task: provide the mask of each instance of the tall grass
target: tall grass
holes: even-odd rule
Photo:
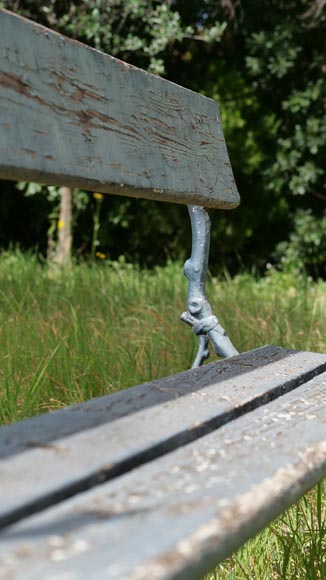
[[[181,265],[173,264],[151,271],[140,271],[123,262],[94,265],[81,264],[61,272],[41,265],[35,256],[25,256],[17,251],[0,254],[0,395],[1,399],[0,420],[3,424],[36,414],[180,371],[190,366],[196,347],[195,338],[189,328],[178,321],[178,315],[186,306],[186,281],[181,274]],[[316,283],[275,272],[265,278],[257,279],[245,273],[232,280],[227,277],[221,281],[209,278],[208,294],[213,307],[238,349],[244,351],[265,344],[275,344],[289,348],[326,352],[326,282]],[[275,522],[243,547],[240,551],[210,574],[207,579],[233,580],[242,579],[298,579],[326,579],[326,518],[325,485],[321,484]]]
[[[325,580],[326,576],[326,482],[322,482],[276,520],[243,546],[238,552],[221,564],[213,571],[206,576],[204,580]]]

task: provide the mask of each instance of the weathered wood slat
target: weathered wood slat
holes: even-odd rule
[[[326,356],[313,353],[300,353],[275,347],[264,347],[237,357],[133,388],[127,391],[16,424],[0,429],[0,456],[4,459],[0,463],[0,522],[2,526],[122,473],[191,441],[294,388],[311,377],[326,370]]]
[[[147,409],[189,395],[193,396],[199,390],[214,386],[215,396],[219,396],[223,412],[229,410],[246,397],[255,396],[258,383],[258,394],[263,380],[267,382],[266,390],[276,387],[287,379],[297,379],[301,374],[310,373],[320,374],[324,369],[326,355],[314,353],[304,353],[274,346],[264,346],[239,355],[230,360],[226,359],[211,363],[202,368],[183,372],[108,395],[98,397],[81,404],[77,404],[37,416],[27,420],[16,422],[0,428],[0,460],[25,451],[37,446],[41,447],[72,435]],[[229,389],[228,397],[223,399],[220,386],[223,382],[225,389]],[[238,387],[238,380],[242,380]]]
[[[9,578],[34,580],[45,577],[55,580],[63,578],[85,580],[96,575],[104,579],[120,579],[139,580],[145,578],[189,580],[199,578],[211,567],[224,558],[326,475],[326,372],[285,395],[227,424],[206,436],[127,474],[2,531],[0,553],[0,571]]]
[[[0,11],[0,177],[85,188],[90,190],[131,196],[225,208],[234,207],[240,203],[223,135],[218,108],[214,101],[152,75],[6,11]]]

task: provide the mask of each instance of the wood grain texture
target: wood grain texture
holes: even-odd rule
[[[0,429],[0,522],[2,526],[118,475],[200,437],[245,413],[295,388],[301,383],[326,370],[326,355],[297,352],[275,347],[264,347],[219,363],[215,363],[105,397]]]
[[[143,580],[144,578],[190,580],[199,578],[214,565],[223,559],[321,479],[326,476],[326,374],[322,374],[287,394],[225,425],[220,429],[165,456],[127,474],[2,531],[0,549],[0,570],[5,578],[35,580],[41,578],[83,580],[96,576],[105,579]]]
[[[239,204],[239,198],[234,180],[221,125],[218,107],[214,101],[145,72],[6,11],[0,11],[0,177],[83,188],[88,190],[214,207],[231,208]]]
[[[174,401],[186,395],[192,395],[204,388],[214,386],[217,390],[222,382],[229,391],[229,402],[232,408],[233,396],[245,396],[252,376],[256,383],[264,379],[274,387],[279,384],[283,384],[283,378],[295,379],[307,372],[323,373],[326,355],[314,353],[304,353],[273,346],[264,346],[239,355],[230,360],[225,359],[207,364],[202,368],[186,371],[121,391],[47,413],[22,421],[13,423],[0,428],[0,461],[10,456],[27,451],[33,446],[43,446],[53,443],[58,439],[108,423],[154,406]],[[281,368],[280,378],[272,374]],[[239,379],[242,383],[237,387]]]

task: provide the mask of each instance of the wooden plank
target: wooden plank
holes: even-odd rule
[[[289,393],[227,424],[206,436],[125,475],[1,531],[0,570],[4,577],[29,580],[45,577],[52,580],[64,578],[83,580],[95,576],[108,580],[119,579],[139,580],[145,578],[189,580],[199,578],[213,566],[227,556],[326,475],[326,372]]]
[[[300,376],[311,372],[317,374],[323,372],[326,359],[326,355],[314,353],[305,353],[274,346],[264,346],[228,359],[213,362],[200,369],[186,371],[108,395],[98,397],[81,404],[77,404],[37,416],[27,420],[16,422],[0,428],[0,460],[35,447],[54,443],[58,438],[66,438],[78,432],[87,430],[154,406],[172,401],[213,385],[220,390],[220,383],[225,383],[225,388],[229,389],[229,398],[224,400],[223,412],[231,408],[228,404],[236,403],[236,397],[245,397],[252,377],[255,390],[257,383],[263,380],[273,388],[289,378],[295,380]],[[279,377],[273,374],[280,372]]]
[[[10,13],[0,11],[0,178],[16,179],[76,187],[100,192],[224,208],[232,208],[240,203],[223,135],[217,104],[212,100],[157,77]]]
[[[3,459],[0,463],[0,525],[5,525],[88,488],[114,477],[199,437],[245,413],[296,387],[313,376],[326,370],[326,355],[297,352],[275,347],[265,347],[224,361],[189,371],[90,402],[17,424],[2,428],[0,432]]]

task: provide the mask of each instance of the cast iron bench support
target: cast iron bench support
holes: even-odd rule
[[[188,311],[182,313],[181,318],[183,321],[192,326],[195,333],[198,337],[199,344],[195,359],[191,368],[199,367],[209,357],[208,342],[211,341],[215,352],[220,356],[224,358],[231,357],[238,353],[231,342],[216,316],[213,313],[205,293],[205,285],[207,274],[210,240],[210,218],[207,209],[202,207],[189,205],[188,209],[191,221],[192,233],[192,249],[191,258],[187,260],[184,266],[184,272],[188,280]]]

